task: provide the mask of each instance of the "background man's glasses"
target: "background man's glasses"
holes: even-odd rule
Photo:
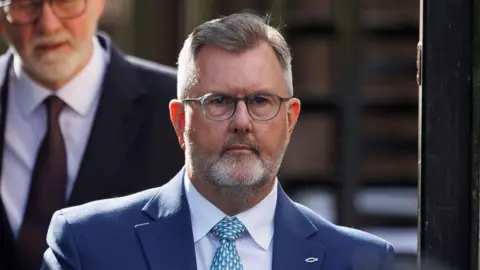
[[[198,98],[187,98],[181,101],[186,102],[200,102],[202,109],[202,111],[207,118],[213,121],[223,121],[232,117],[236,111],[238,102],[243,101],[246,105],[249,114],[254,120],[263,121],[267,121],[273,119],[279,112],[282,103],[291,99],[292,98],[283,98],[277,95],[269,93],[255,93],[242,98],[225,94],[214,93],[210,93]]]
[[[5,0],[0,2],[0,7],[5,13],[8,21],[13,24],[29,24],[38,20],[42,13],[43,4],[48,3],[57,18],[62,19],[72,19],[81,15],[86,11],[87,0]]]

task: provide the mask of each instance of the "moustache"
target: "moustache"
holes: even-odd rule
[[[59,43],[67,43],[71,45],[72,45],[72,41],[69,35],[67,34],[58,34],[54,36],[41,36],[33,38],[31,43],[32,47],[44,46],[47,45]]]
[[[248,149],[255,153],[257,155],[259,155],[260,151],[260,149],[257,143],[244,137],[243,138],[235,137],[231,137],[221,148],[220,154],[221,153],[222,154],[231,149],[237,148],[241,148]]]

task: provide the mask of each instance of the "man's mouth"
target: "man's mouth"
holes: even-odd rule
[[[44,51],[52,51],[60,49],[67,46],[69,44],[66,42],[57,42],[53,43],[43,44],[36,46],[37,49]]]
[[[250,146],[248,145],[242,145],[238,144],[240,145],[232,145],[227,147],[224,151],[224,153],[229,152],[227,153],[245,154],[250,154],[255,153],[255,155],[257,151]]]

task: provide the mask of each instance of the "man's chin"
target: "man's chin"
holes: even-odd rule
[[[248,186],[256,183],[257,181],[258,176],[250,172],[246,171],[241,172],[235,171],[231,171],[233,172],[230,172],[229,182],[231,186],[244,186],[242,185]]]
[[[44,58],[34,64],[34,71],[39,76],[49,81],[59,81],[69,77],[74,72],[75,64],[76,63],[65,61],[66,58],[50,57],[52,58]]]
[[[237,166],[227,169],[217,170],[216,175],[217,173],[218,184],[225,187],[239,187],[243,186],[245,187],[252,186],[256,186],[260,182],[263,175],[263,170],[260,168],[255,168],[255,166]]]
[[[32,62],[34,62],[35,66],[47,68],[50,67],[64,67],[68,65],[71,60],[69,59],[72,59],[72,55],[67,53],[52,52],[50,53],[46,53],[41,56],[41,57],[35,59],[34,58]]]

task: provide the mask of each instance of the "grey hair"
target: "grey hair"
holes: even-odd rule
[[[255,47],[262,41],[266,41],[274,51],[283,70],[289,96],[293,96],[293,85],[291,63],[292,58],[289,46],[282,35],[279,30],[269,25],[269,16],[263,18],[257,15],[248,13],[237,13],[228,16],[212,20],[204,23],[195,28],[185,41],[178,57],[177,97],[180,99],[187,97],[189,91],[198,81],[198,74],[196,64],[196,58],[201,48],[205,46],[214,46],[231,52],[238,53],[246,51]]]

